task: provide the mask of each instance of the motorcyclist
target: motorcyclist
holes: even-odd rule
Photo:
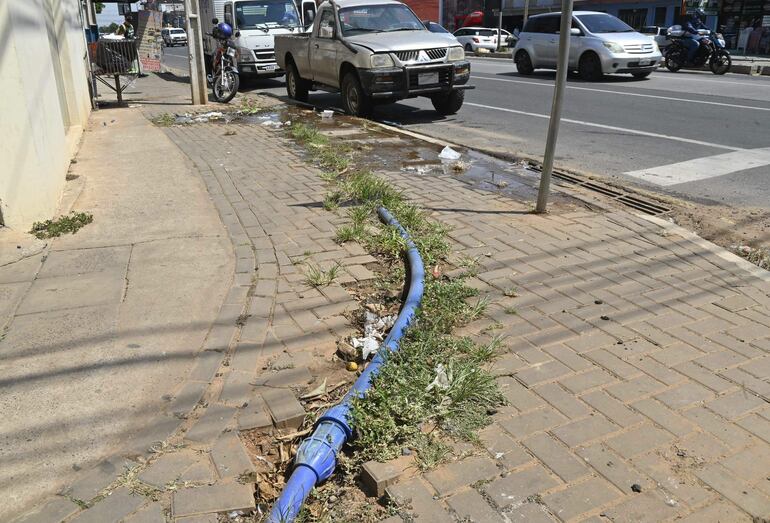
[[[703,37],[697,33],[699,29],[708,29],[706,25],[703,22],[706,16],[705,10],[699,8],[690,15],[684,26],[684,38],[682,42],[687,49],[687,59],[688,63],[693,63],[700,45],[700,39]]]

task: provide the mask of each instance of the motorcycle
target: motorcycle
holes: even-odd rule
[[[673,26],[668,29],[667,33],[672,42],[668,47],[664,56],[665,64],[669,71],[676,72],[682,68],[702,68],[707,64],[714,75],[723,75],[731,69],[731,56],[725,48],[725,41],[723,35],[719,33],[712,33],[706,29],[698,29],[699,41],[699,47],[691,64],[687,60],[688,51],[684,43],[684,31],[681,26]]]
[[[239,74],[237,64],[237,49],[230,37],[230,35],[222,34],[218,27],[218,19],[214,18],[212,21],[214,25],[214,30],[209,35],[216,39],[218,45],[212,57],[211,73],[207,75],[207,81],[212,87],[213,95],[215,100],[221,103],[229,103],[237,93],[239,86]],[[238,38],[241,34],[237,32],[233,35]]]

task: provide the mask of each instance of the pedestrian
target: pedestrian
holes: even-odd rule
[[[123,23],[119,25],[115,32],[115,34],[123,36],[127,39],[133,39],[135,36],[135,31],[133,26],[130,22],[127,16],[124,19]]]

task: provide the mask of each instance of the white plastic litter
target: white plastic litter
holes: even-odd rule
[[[331,119],[333,116],[334,112],[331,110],[324,110],[323,112],[322,110],[321,117],[323,119]]]
[[[384,337],[384,332],[391,328],[395,322],[397,316],[391,315],[381,317],[367,310],[365,317],[364,328],[364,337],[359,338],[355,337],[351,337],[351,345],[356,349],[360,348],[362,352],[362,357],[365,361],[371,355],[376,353]]]
[[[224,113],[216,111],[212,111],[195,116],[194,121],[197,122],[206,122],[213,119],[220,119],[224,117]]]
[[[452,379],[451,372],[448,373],[443,364],[440,363],[435,366],[436,376],[432,382],[426,387],[426,391],[430,391],[436,389],[447,390],[450,386],[450,384]]]
[[[444,146],[446,147],[439,153],[438,157],[443,160],[459,160],[462,155],[448,146]]]

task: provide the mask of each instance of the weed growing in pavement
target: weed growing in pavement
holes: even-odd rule
[[[753,247],[745,245],[739,246],[731,246],[734,252],[748,261],[766,270],[770,270],[770,249],[766,249],[759,247]]]
[[[176,122],[176,118],[173,114],[167,113],[163,113],[156,116],[151,119],[152,123],[158,126],[163,127],[167,127],[172,125]]]
[[[320,287],[327,286],[334,282],[338,276],[340,268],[340,263],[334,265],[325,271],[318,267],[310,264],[309,263],[305,281],[309,285],[316,287]]]
[[[503,295],[507,297],[518,297],[518,292],[516,287],[510,287],[512,288],[508,288],[503,291]]]
[[[504,308],[504,312],[509,315],[517,315],[518,313],[517,309],[516,308],[512,306],[509,306]]]
[[[239,108],[237,112],[244,115],[253,115],[258,114],[265,111],[267,108],[260,106],[258,101],[252,98],[245,97],[241,99]]]
[[[35,222],[29,232],[34,235],[39,239],[46,239],[54,237],[58,237],[66,233],[74,234],[84,226],[93,222],[93,215],[89,213],[72,211],[69,215],[62,216],[55,220],[47,220],[43,222]]]
[[[464,276],[452,279],[428,274],[426,278],[422,305],[396,353],[386,355],[386,362],[367,393],[354,401],[351,416],[358,436],[352,441],[355,465],[370,459],[386,460],[401,455],[403,448],[415,449],[421,466],[428,468],[442,461],[450,453],[445,441],[447,435],[474,441],[476,431],[488,423],[492,411],[504,401],[494,378],[485,367],[494,356],[497,341],[483,347],[466,338],[453,337],[450,330],[480,317],[487,305],[486,299],[468,303],[478,292],[464,283]],[[380,224],[375,216],[378,207],[385,206],[407,231],[417,247],[426,267],[445,264],[450,251],[447,227],[429,218],[423,210],[408,201],[403,193],[384,179],[367,170],[350,170],[350,164],[329,166],[338,176],[323,176],[331,185],[327,199],[348,206],[350,223],[337,230],[337,242],[358,241],[371,253],[380,255],[389,270],[376,284],[390,288],[403,285],[405,271],[402,259],[406,244],[396,228]],[[305,124],[294,124],[290,132],[293,137],[314,150],[323,147],[338,151],[333,142]],[[316,274],[308,278],[309,284],[323,279],[316,268]],[[436,375],[446,372],[446,380],[438,380]]]

